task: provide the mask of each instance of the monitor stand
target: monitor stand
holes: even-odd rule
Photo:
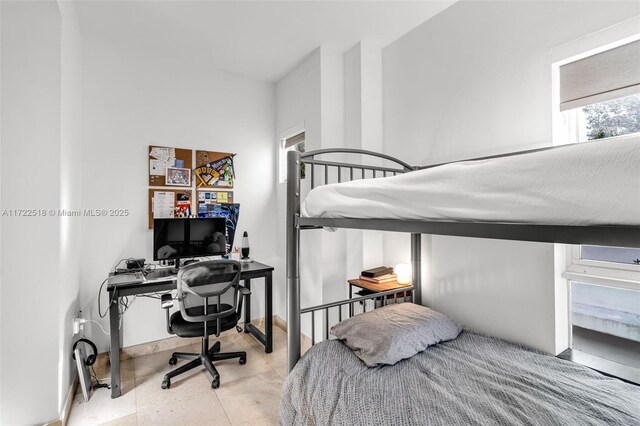
[[[179,271],[180,267],[180,259],[175,259],[175,265],[172,269],[171,267],[171,273],[177,275]]]

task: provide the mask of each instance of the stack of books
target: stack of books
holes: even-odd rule
[[[393,268],[385,267],[378,267],[372,269],[366,270],[361,272],[360,279],[366,281],[374,283],[383,283],[394,282],[397,280],[397,276],[393,272]]]

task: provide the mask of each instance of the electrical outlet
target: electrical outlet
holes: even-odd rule
[[[73,321],[73,333],[74,335],[79,333],[83,328],[84,323],[86,323],[86,319],[82,318],[75,317],[72,321]]]

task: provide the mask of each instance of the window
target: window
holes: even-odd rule
[[[560,66],[559,71],[559,106],[561,113],[563,143],[573,143],[626,135],[640,132],[640,40],[636,40]]]
[[[305,132],[303,131],[294,135],[280,139],[280,177],[279,182],[282,183],[286,182],[287,172],[287,152],[294,150],[303,153],[305,152]],[[301,178],[305,178],[305,165],[301,163]]]
[[[577,143],[598,140],[605,144],[608,138],[636,134],[640,134],[640,39],[559,66],[559,104],[565,143]],[[618,248],[587,246],[576,246],[572,250],[568,271],[594,275],[640,280],[640,249]]]
[[[567,250],[567,260],[565,276],[570,282],[570,312],[572,349],[632,368],[640,368],[640,361],[632,362],[629,355],[640,348],[640,249],[591,246],[574,246]],[[605,144],[609,138],[640,134],[640,40],[635,36],[635,40],[579,59],[559,66],[559,131],[556,135],[556,143],[577,143],[597,140]]]
[[[640,133],[640,93],[611,100],[592,104],[562,112],[562,120],[566,128],[567,140],[571,143],[581,142]]]

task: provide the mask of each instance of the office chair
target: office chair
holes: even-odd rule
[[[175,365],[178,358],[192,360],[186,364],[166,374],[162,383],[162,389],[168,389],[171,385],[171,379],[185,372],[202,365],[206,368],[213,378],[211,386],[216,390],[220,385],[220,376],[212,362],[221,360],[238,358],[241,365],[245,365],[247,357],[246,352],[238,352],[220,353],[221,346],[219,340],[209,349],[209,334],[219,336],[220,332],[235,328],[241,331],[237,324],[242,312],[243,297],[250,295],[250,291],[239,284],[241,266],[239,262],[228,260],[202,261],[179,269],[177,280],[177,298],[180,310],[169,317],[169,309],[174,305],[169,294],[163,296],[161,303],[166,312],[168,333],[183,337],[202,337],[201,353],[190,353],[174,352],[169,361],[169,365]],[[233,305],[221,302],[221,296],[228,293],[233,295]]]

